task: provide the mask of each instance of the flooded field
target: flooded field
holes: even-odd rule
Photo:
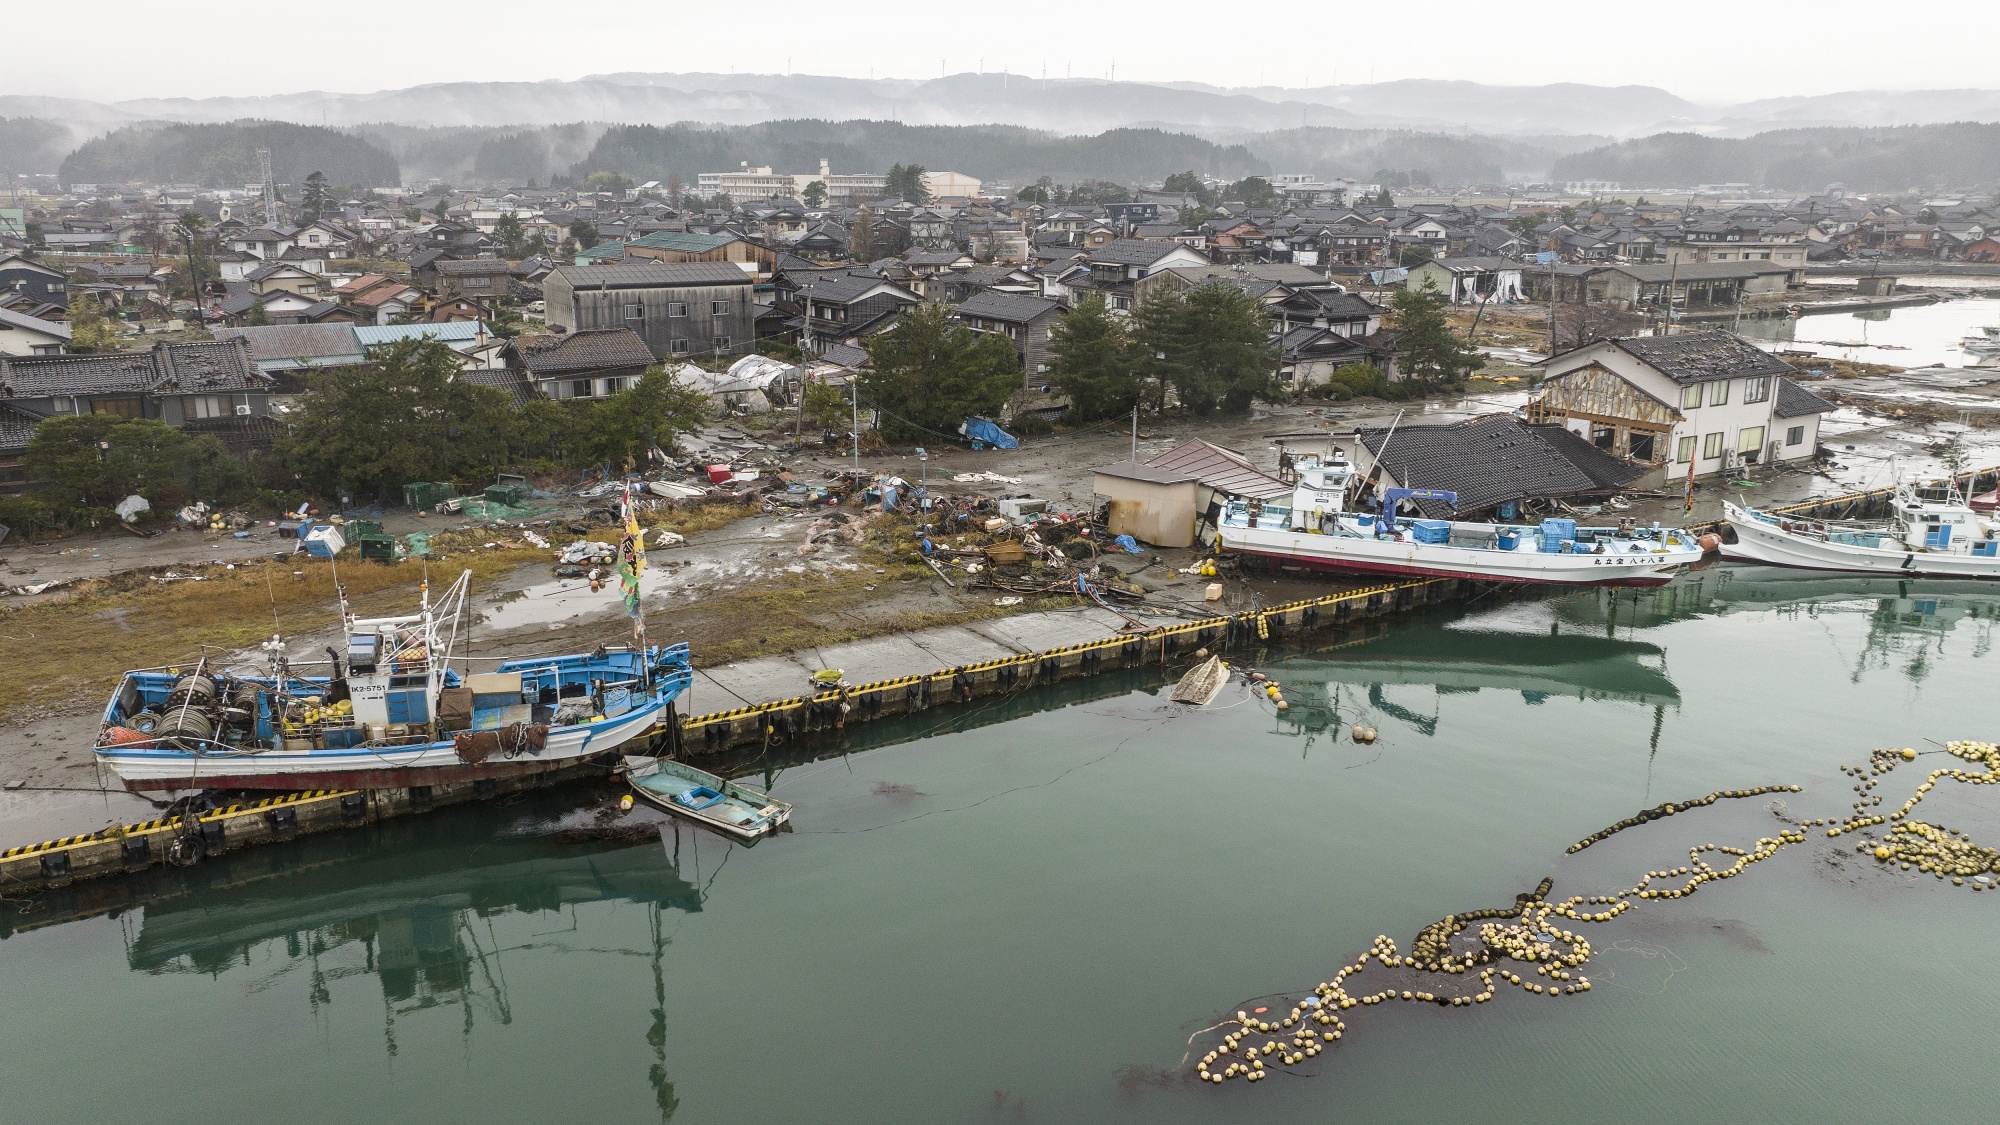
[[[1934,304],[1846,314],[1811,315],[1794,319],[1743,321],[1740,331],[1746,337],[1770,347],[1808,351],[1831,358],[1912,368],[1930,366],[1971,367],[1983,358],[1961,347],[1963,337],[1979,335],[1982,327],[2000,325],[2000,296],[1951,299]]]
[[[1591,992],[1552,1000],[1510,989],[1473,1009],[1402,1003],[1347,1011],[1344,1039],[1266,1082],[1196,1085],[1187,1040],[1245,1005],[1301,995],[1386,934],[1401,947],[1444,915],[1507,903],[1552,877],[1551,898],[1609,893],[1707,843],[1739,847],[1848,810],[1854,781],[1837,771],[1885,745],[1924,752],[1882,784],[1890,807],[1948,759],[1935,743],[1992,735],[1992,643],[2000,590],[1711,568],[1656,591],[1482,603],[1399,625],[1374,639],[1270,662],[1292,710],[1234,688],[1200,712],[1177,709],[1150,680],[1106,678],[862,728],[848,754],[807,761],[751,750],[750,772],[798,807],[795,832],[747,849],[638,815],[598,830],[610,790],[579,789],[310,839],[137,880],[127,910],[55,923],[62,897],[0,909],[0,1009],[37,1016],[0,1021],[0,1120],[210,1119],[218,1098],[314,1119],[716,1121],[743,1114],[782,1122],[1431,1120],[1522,1104],[1555,1121],[1612,1113],[1620,1121],[1913,1118],[1981,1120],[2000,984],[1985,971],[2000,895],[1878,866],[1818,829],[1737,877],[1589,928]],[[2000,790],[1942,783],[1924,815],[2000,845]],[[1568,846],[1643,809],[1726,789],[1783,784],[1803,792],[1723,802],[1629,829],[1572,856]],[[1374,746],[1345,737],[1356,722],[1381,732]]]

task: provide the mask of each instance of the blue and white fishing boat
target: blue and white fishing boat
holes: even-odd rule
[[[1825,520],[1773,513],[1725,501],[1724,512],[1736,539],[1721,546],[1724,559],[1814,570],[1948,578],[2000,578],[2000,540],[1995,539],[1990,526],[1952,484],[1940,489],[1921,489],[1905,484],[1896,491],[1888,520]]]
[[[504,661],[488,673],[463,673],[451,666],[470,575],[467,571],[435,605],[426,592],[416,614],[363,619],[342,611],[345,655],[329,648],[327,662],[289,662],[278,637],[268,644],[269,667],[254,670],[204,659],[192,667],[160,667],[128,671],[107,705],[96,755],[130,790],[379,788],[426,785],[537,772],[607,754],[654,731],[692,680],[687,645],[599,647],[595,652]]]
[[[1646,586],[1666,584],[1681,569],[1700,560],[1706,551],[1696,538],[1680,529],[1638,526],[1635,521],[1609,527],[1580,526],[1574,519],[1554,518],[1530,525],[1398,517],[1397,508],[1403,500],[1430,500],[1456,507],[1457,495],[1449,491],[1391,488],[1383,491],[1378,512],[1348,511],[1346,498],[1354,477],[1352,465],[1338,455],[1326,462],[1303,461],[1290,506],[1237,498],[1225,502],[1217,531],[1223,549],[1287,565],[1341,572],[1464,578],[1485,581],[1566,585]]]
[[[634,642],[584,653],[510,660],[483,674],[452,668],[471,581],[467,570],[434,604],[426,581],[415,614],[357,618],[336,581],[344,650],[328,647],[326,662],[291,662],[278,635],[264,645],[269,667],[253,670],[205,657],[192,667],[157,667],[127,671],[107,705],[95,754],[130,790],[378,788],[436,784],[540,772],[611,754],[671,719],[673,702],[688,688],[692,676],[687,645],[655,646],[647,644],[638,588],[645,551],[628,493],[618,569]]]

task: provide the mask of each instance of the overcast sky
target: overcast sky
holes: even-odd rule
[[[251,95],[317,90],[361,92],[446,81],[567,79],[614,71],[803,73],[920,78],[983,68],[1033,76],[1109,76],[1138,81],[1193,80],[1228,86],[1347,84],[1405,78],[1442,78],[1526,86],[1562,81],[1659,86],[1704,104],[1848,89],[2000,88],[2000,55],[1983,46],[1997,25],[1991,0],[1939,0],[1906,8],[1835,2],[1754,4],[1695,0],[1666,5],[1520,7],[1452,0],[1369,8],[1314,5],[1283,9],[1163,0],[1147,3],[1027,0],[982,6],[898,6],[827,0],[808,6],[607,2],[572,8],[522,0],[491,0],[475,6],[388,4],[304,8],[110,1],[91,4],[10,4],[0,92],[113,100],[133,97]]]

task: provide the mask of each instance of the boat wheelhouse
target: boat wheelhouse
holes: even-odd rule
[[[1779,514],[1725,502],[1725,515],[1735,533],[1735,543],[1725,542],[1721,551],[1726,559],[1806,569],[1932,577],[2000,578],[2000,540],[1993,539],[1991,527],[1953,485],[1949,484],[1940,490],[1900,486],[1891,504],[1890,518],[1871,521],[1824,520]]]

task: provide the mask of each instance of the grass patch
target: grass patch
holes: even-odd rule
[[[178,574],[202,576],[202,581],[156,582],[160,570],[124,573],[81,583],[71,597],[0,612],[0,635],[11,658],[0,663],[0,722],[20,722],[79,706],[100,705],[127,668],[196,662],[204,645],[234,649],[256,644],[278,630],[288,635],[325,629],[335,624],[334,563],[302,557],[226,567],[175,567]],[[415,560],[389,565],[350,558],[339,563],[338,574],[356,611],[366,614],[403,610],[415,604],[426,568]],[[442,591],[464,569],[472,569],[474,591],[528,563],[546,563],[549,553],[533,547],[505,547],[431,560],[429,571],[434,591]]]

